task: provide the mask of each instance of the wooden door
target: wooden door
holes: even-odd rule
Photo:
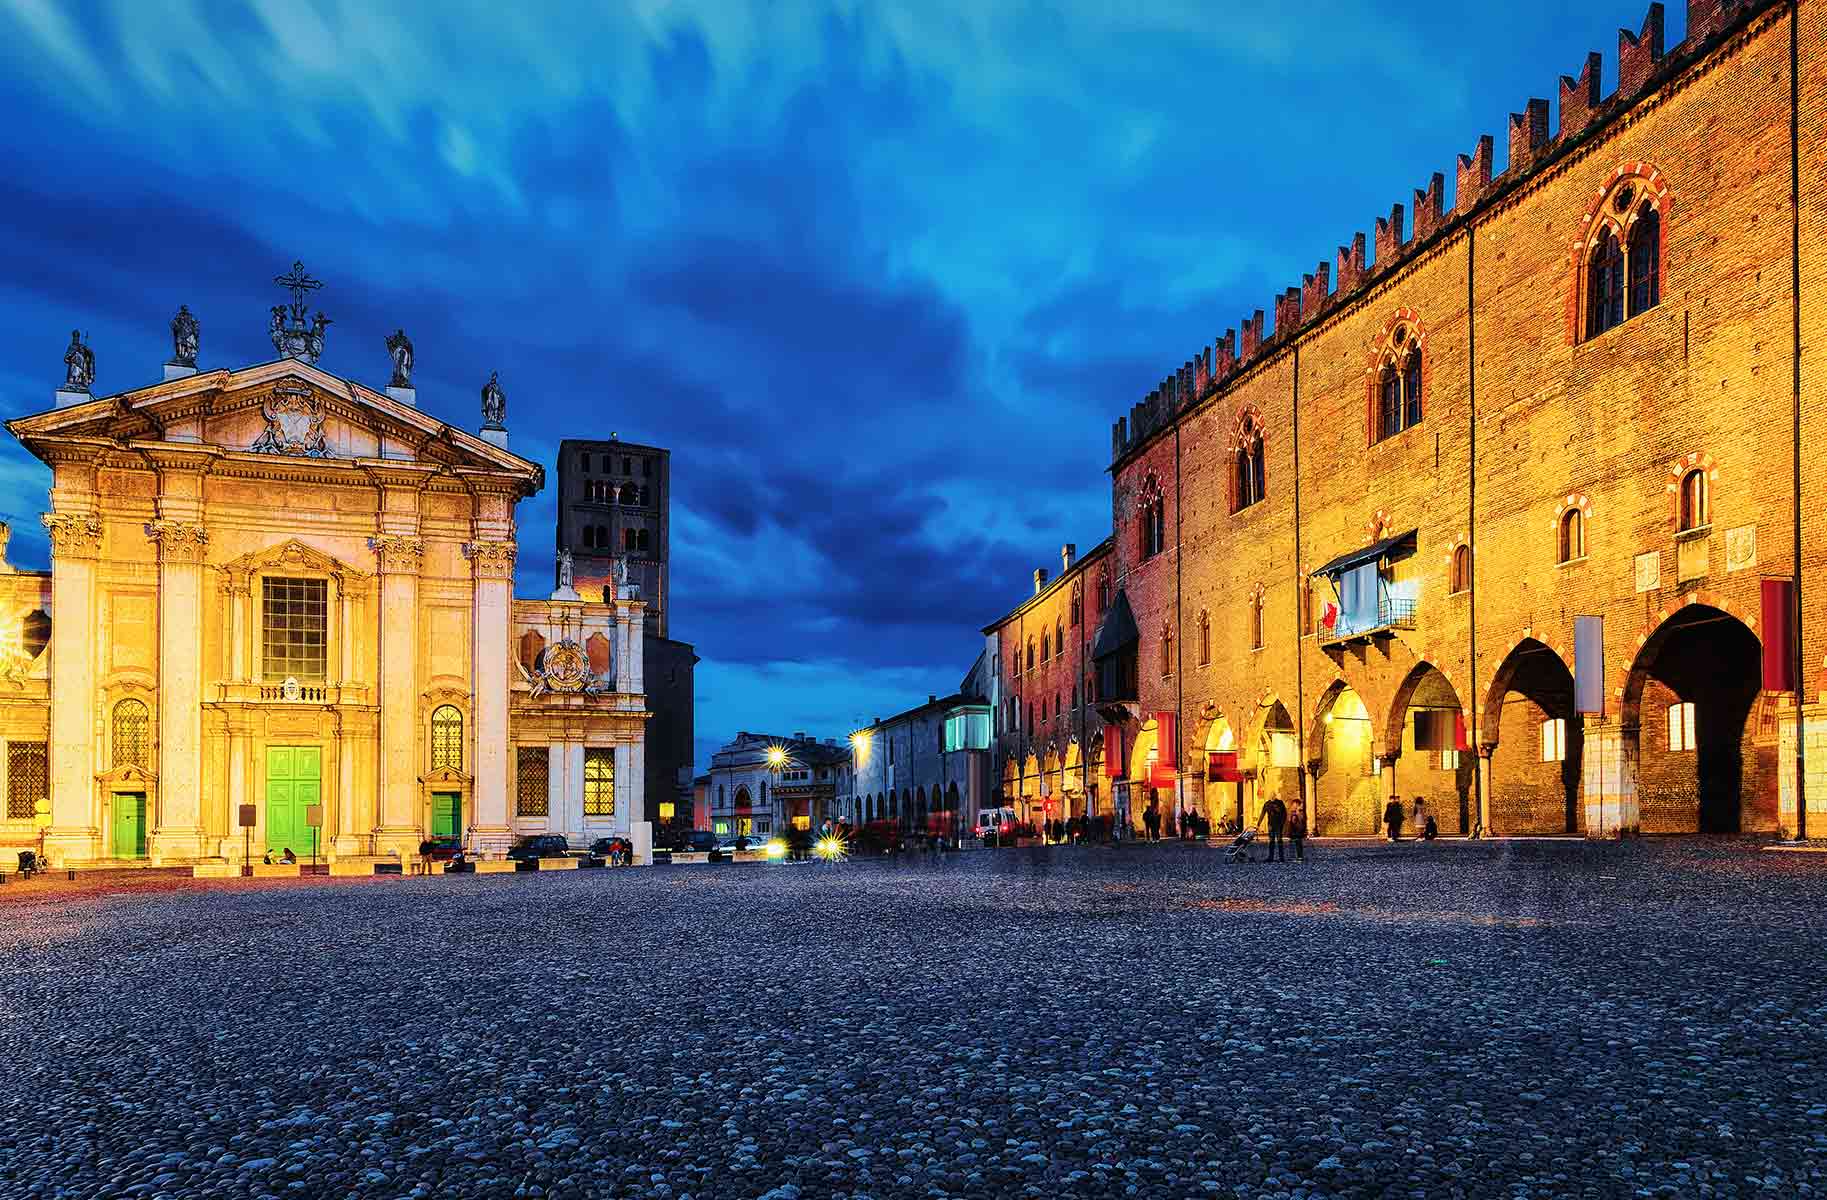
[[[115,793],[113,799],[110,850],[114,858],[140,858],[146,855],[146,797],[144,793]]]
[[[306,807],[321,803],[321,748],[271,746],[267,751],[266,792],[266,843],[269,850],[277,854],[288,848],[301,856],[310,854],[313,834],[306,822]]]

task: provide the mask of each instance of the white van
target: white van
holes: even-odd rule
[[[995,808],[984,809],[979,813],[974,833],[986,846],[997,845],[1010,836],[1017,819],[1015,808],[1006,806]]]

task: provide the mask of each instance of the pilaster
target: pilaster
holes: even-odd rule
[[[148,847],[150,857],[155,861],[193,860],[202,856],[201,796],[202,792],[202,638],[202,572],[209,534],[200,522],[163,518],[145,524],[145,535],[158,545],[160,578],[158,646],[159,688],[159,787],[156,813]]]
[[[394,533],[369,538],[369,547],[377,555],[380,584],[380,780],[375,852],[384,855],[398,849],[402,855],[414,854],[422,838],[418,810],[416,702],[418,691],[417,617],[419,576],[423,561],[424,541],[416,536]]]
[[[56,863],[94,859],[100,852],[100,829],[96,811],[94,734],[96,627],[95,596],[96,563],[101,549],[102,522],[89,512],[51,512],[42,517],[52,553],[52,603],[50,748],[49,783],[52,820],[44,838],[47,852]]]
[[[471,828],[472,840],[480,853],[492,854],[505,852],[511,842],[508,807],[508,723],[512,582],[517,545],[512,540],[492,539],[467,542],[462,551],[472,564],[474,592],[472,610],[473,627],[474,791],[475,810]]]

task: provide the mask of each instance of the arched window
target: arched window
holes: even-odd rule
[[[631,528],[624,530],[624,552],[631,552],[635,551],[637,547],[637,535],[635,530]]]
[[[595,545],[595,527],[592,525],[585,525],[583,532],[583,540],[586,548],[593,548]]]
[[[1050,652],[1051,641],[1050,636],[1050,632],[1043,630],[1040,647],[1040,659],[1043,664],[1051,657]]]
[[[599,525],[597,528],[597,547],[601,549],[608,549],[612,548],[612,541],[607,527]]]
[[[1462,543],[1454,547],[1452,554],[1449,591],[1454,594],[1469,590],[1471,578],[1471,547],[1467,544]]]
[[[1173,675],[1174,659],[1174,636],[1172,628],[1164,624],[1161,631],[1161,674],[1164,678]]]
[[[1389,438],[1419,423],[1423,415],[1423,363],[1420,339],[1407,324],[1398,324],[1391,330],[1387,343],[1382,351],[1384,362],[1377,375],[1376,440]]]
[[[1657,305],[1659,301],[1659,274],[1660,240],[1659,215],[1652,204],[1644,203],[1631,229],[1629,237],[1628,266],[1629,305],[1630,316],[1635,316]]]
[[[1706,472],[1702,469],[1697,468],[1688,471],[1682,476],[1679,487],[1679,530],[1685,531],[1702,528],[1710,523],[1709,499]]]
[[[1588,336],[1594,336],[1622,323],[1624,316],[1624,259],[1616,233],[1608,225],[1593,251],[1589,268]]]
[[[1252,649],[1261,649],[1264,644],[1264,594],[1259,590],[1250,597],[1250,629]]]
[[[1063,622],[1056,618],[1056,623],[1054,633],[1055,637],[1056,655],[1065,655],[1065,644],[1064,627]]]
[[[112,717],[112,735],[113,767],[118,768],[130,766],[146,770],[148,763],[148,745],[149,713],[146,705],[141,700],[129,698],[120,701],[114,706]]]
[[[1234,456],[1236,511],[1261,501],[1265,495],[1263,440],[1261,430],[1257,426],[1253,414],[1246,414],[1241,421]]]
[[[629,483],[622,486],[620,497],[620,503],[627,505],[636,504],[638,500],[638,490],[635,484]]]
[[[644,552],[650,550],[650,538],[649,531],[644,528],[638,531],[636,546],[637,550]]]
[[[585,452],[580,455],[580,468],[582,472],[587,473],[591,470],[591,457],[589,453]]]
[[[1028,670],[1033,671],[1035,664],[1035,644],[1034,639],[1030,637],[1027,643],[1027,652],[1026,661]]]
[[[1162,552],[1165,548],[1165,532],[1164,499],[1158,480],[1152,474],[1144,484],[1139,511],[1140,521],[1139,558],[1148,559]]]
[[[1211,657],[1210,622],[1209,614],[1202,610],[1198,620],[1198,643],[1199,665],[1204,666],[1210,665]]]
[[[1100,618],[1110,603],[1110,574],[1107,567],[1100,571],[1097,586],[1097,608]]]
[[[1583,519],[1584,515],[1580,508],[1569,508],[1561,517],[1559,535],[1559,561],[1563,563],[1570,562],[1585,556]]]
[[[431,718],[431,766],[433,770],[443,769],[462,770],[462,715],[455,706],[443,705],[435,709]]]

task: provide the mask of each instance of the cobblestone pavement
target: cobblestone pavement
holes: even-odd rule
[[[1686,841],[1599,846],[1527,843],[1323,851],[1306,865],[1228,867],[1208,848],[1016,850],[886,864],[675,868],[82,894],[0,906],[0,1196],[639,1196],[643,1197],[1204,1196],[1783,1196],[1819,1194],[1827,1153],[1827,855],[1757,853],[1753,843]]]

